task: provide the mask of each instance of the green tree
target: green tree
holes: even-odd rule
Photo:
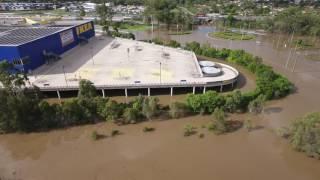
[[[171,11],[177,7],[177,5],[176,1],[170,0],[146,0],[145,3],[146,8],[145,13],[145,14],[154,16],[158,21],[158,22],[160,26],[160,22],[167,24],[167,28],[169,29],[169,28],[172,23],[174,19],[174,12]]]
[[[205,111],[205,107],[204,107],[202,95],[196,94],[189,94],[187,97],[186,102],[188,107],[190,107],[190,108],[194,113],[198,113],[203,112]]]
[[[70,100],[64,101],[61,106],[61,110],[63,115],[63,119],[62,124],[64,126],[78,125],[87,123],[92,121],[92,117],[90,113],[80,105],[78,99],[72,99]]]
[[[109,28],[112,24],[112,18],[114,14],[112,7],[106,5],[107,1],[105,0],[100,0],[100,2],[101,4],[97,6],[96,10],[98,15],[99,15],[100,20],[100,24],[105,32],[109,33]]]
[[[59,127],[63,123],[61,122],[62,118],[62,113],[61,106],[57,104],[50,105],[47,101],[42,101],[39,103],[39,107],[41,114],[41,118],[38,119],[39,122],[40,120],[40,125],[41,129],[46,130]]]
[[[79,13],[80,17],[82,17],[86,16],[86,12],[85,12],[84,8],[80,8],[80,15]]]
[[[236,112],[238,110],[243,110],[244,108],[243,98],[241,92],[242,91],[237,90],[231,94],[227,95],[226,98],[225,104],[224,106],[226,111],[230,112],[231,113]]]
[[[206,112],[211,113],[217,108],[222,108],[225,102],[224,96],[221,95],[215,91],[208,91],[204,94],[203,95],[203,103],[205,106]]]
[[[97,91],[95,87],[92,82],[88,80],[82,79],[79,83],[79,90],[78,97],[81,98],[92,98],[96,96],[97,95]]]
[[[5,91],[12,95],[15,95],[23,90],[25,86],[25,81],[27,81],[28,80],[26,74],[23,72],[18,71],[13,73],[12,72],[14,69],[13,65],[8,63],[8,62],[4,60],[0,62],[0,81],[3,86]]]
[[[39,130],[40,126],[39,122],[40,116],[40,111],[38,106],[39,100],[40,102],[38,89],[34,87],[29,88],[29,89],[25,87],[25,81],[28,80],[24,72],[14,71],[13,65],[3,60],[0,64],[0,81],[3,87],[0,90],[0,98],[1,102],[0,109],[0,131],[5,132],[10,132],[17,131],[28,132],[32,131]]]

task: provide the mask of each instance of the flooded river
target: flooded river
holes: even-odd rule
[[[268,180],[272,179],[309,180],[320,180],[320,161],[306,157],[303,153],[293,151],[286,141],[276,136],[274,132],[277,128],[284,126],[297,117],[311,111],[320,111],[320,98],[318,94],[320,90],[320,61],[310,61],[305,58],[306,51],[291,56],[298,59],[294,72],[285,67],[290,51],[285,45],[285,40],[289,37],[281,37],[278,44],[279,36],[262,36],[253,41],[231,41],[209,38],[206,33],[212,31],[212,27],[201,27],[191,35],[175,36],[163,36],[185,42],[194,40],[204,43],[209,43],[219,48],[224,47],[243,49],[263,58],[266,64],[273,66],[275,70],[284,75],[294,82],[297,88],[295,93],[284,99],[268,103],[264,113],[260,117],[248,117],[249,115],[237,115],[229,117],[234,120],[243,120],[247,118],[252,118],[260,128],[249,133],[242,129],[226,135],[217,136],[200,127],[211,120],[208,116],[197,116],[174,120],[148,122],[136,125],[118,126],[108,123],[103,123],[53,131],[45,133],[17,134],[0,135],[0,178],[15,179],[38,180],[74,179],[83,180],[91,179],[144,180],[182,179],[186,180],[207,179],[228,180],[232,179],[245,180],[251,179]],[[205,133],[205,137],[201,139],[196,135],[189,137],[183,137],[183,127],[187,124],[194,124],[199,132]],[[94,129],[107,137],[94,142],[90,137]],[[116,137],[109,137],[111,129],[118,129],[123,133]],[[156,132],[143,133],[142,129],[146,126],[156,127]],[[149,32],[138,33],[137,37],[145,39],[152,36]],[[163,104],[172,100],[168,95],[160,98]],[[185,96],[179,95],[174,100],[181,100]],[[292,67],[294,61],[291,60],[287,67]]]
[[[320,179],[320,164],[317,160],[306,158],[305,155],[291,150],[286,143],[275,136],[271,129],[263,128],[249,133],[241,130],[225,135],[217,136],[200,127],[209,121],[211,117],[202,117],[198,116],[176,120],[149,122],[137,125],[131,125],[118,127],[108,123],[104,123],[54,131],[47,133],[40,133],[24,135],[13,134],[0,136],[1,167],[0,172],[3,176],[18,179],[42,180],[71,179],[85,180],[90,179],[122,179],[126,180],[137,179],[142,180],[159,179],[217,179],[221,180],[234,179],[254,179],[267,180],[274,179],[307,180]],[[204,133],[205,137],[201,139],[196,135],[189,137],[183,137],[183,127],[187,124],[191,124],[197,127],[197,131]],[[90,136],[93,129],[108,137],[93,142]],[[143,126],[151,126],[157,128],[153,133],[142,133]],[[109,137],[111,130],[117,128],[123,133],[115,137]],[[231,119],[238,120],[246,117],[238,116]]]

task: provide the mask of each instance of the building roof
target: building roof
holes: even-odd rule
[[[23,27],[10,27],[6,26],[2,27],[0,25],[0,46],[17,46],[48,36],[56,33],[62,31],[66,30],[77,25],[83,24],[91,21],[61,21],[61,23],[58,21],[53,25],[44,26],[32,27],[27,26]]]
[[[66,28],[56,27],[16,27],[18,28],[14,28],[5,30],[4,28],[3,32],[1,27],[0,32],[0,46],[15,46],[23,44],[44,37],[48,36],[64,29]]]

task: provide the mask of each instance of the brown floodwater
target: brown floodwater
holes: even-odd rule
[[[271,179],[312,180],[320,179],[320,162],[314,159],[307,158],[302,154],[291,150],[286,143],[274,134],[271,129],[262,126],[256,130],[249,132],[242,129],[226,135],[217,136],[200,127],[210,122],[210,116],[197,116],[177,120],[148,122],[136,125],[118,126],[108,123],[103,123],[53,131],[45,133],[15,134],[4,135],[0,136],[0,149],[1,157],[0,172],[3,177],[18,179],[35,180],[76,179],[80,180],[95,179],[177,179],[217,179],[221,180],[234,179],[256,179],[267,180]],[[201,139],[196,135],[189,137],[183,137],[183,128],[187,123],[196,126],[198,133],[204,133],[205,137]],[[107,137],[93,142],[90,136],[94,130]],[[157,129],[153,132],[147,133],[141,132],[144,126],[150,126]],[[110,137],[111,129],[118,129],[122,134],[115,137]],[[237,115],[229,119],[236,120],[244,120],[249,115]],[[255,121],[257,126],[262,123]]]
[[[288,66],[291,68],[284,68],[290,52],[290,48],[284,46],[291,36],[284,36],[270,35],[257,37],[257,41],[231,41],[210,38],[206,35],[213,29],[205,26],[199,28],[192,35],[174,36],[168,36],[162,32],[156,33],[161,36],[184,42],[195,40],[204,43],[209,43],[218,48],[226,47],[230,48],[243,49],[263,58],[265,63],[274,67],[276,71],[288,77],[296,86],[296,92],[286,98],[268,103],[264,112],[258,117],[252,117],[248,114],[232,115],[229,119],[236,120],[252,119],[259,128],[248,133],[243,129],[224,135],[217,136],[200,127],[210,121],[210,116],[197,116],[174,120],[161,120],[133,125],[117,126],[110,123],[102,123],[52,131],[45,133],[17,134],[0,135],[0,178],[34,180],[55,179],[112,179],[127,180],[132,179],[147,180],[154,179],[158,180],[167,179],[210,179],[224,180],[237,179],[241,180],[254,179],[268,180],[272,179],[309,180],[320,180],[320,161],[307,157],[302,153],[292,150],[286,141],[275,135],[275,129],[286,125],[297,117],[312,111],[320,111],[320,98],[318,94],[320,90],[320,62],[306,59],[308,53],[314,53],[314,50],[300,50],[292,55]],[[189,137],[183,137],[183,127],[187,124],[191,124],[197,127],[198,133],[204,133],[205,137],[201,139],[196,135]],[[173,97],[166,95],[159,96],[161,103],[166,104],[173,100],[183,100],[185,96],[181,94]],[[255,87],[252,78],[247,77],[242,90],[250,90]],[[90,138],[91,134],[95,130],[107,137],[94,141]],[[146,39],[152,37],[150,32],[137,33],[138,39]],[[143,133],[142,129],[146,126],[156,127],[156,132]],[[111,129],[118,129],[123,133],[115,137],[109,137]],[[295,57],[297,61],[295,71],[291,71]],[[122,97],[112,97],[119,101],[127,101]]]

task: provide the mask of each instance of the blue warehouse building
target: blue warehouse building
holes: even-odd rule
[[[57,60],[61,54],[73,48],[83,42],[87,42],[91,37],[95,36],[94,25],[92,21],[62,21],[55,24],[55,25],[32,27],[0,27],[0,61],[6,61],[13,64],[15,69],[22,71],[29,72],[38,67],[53,60]]]

